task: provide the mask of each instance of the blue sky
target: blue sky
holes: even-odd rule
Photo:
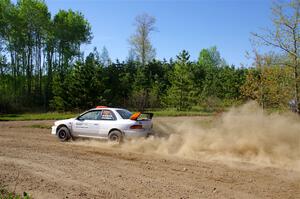
[[[196,60],[201,49],[210,47],[216,45],[222,56],[229,63],[240,67],[240,63],[247,64],[251,62],[245,58],[245,51],[251,51],[250,32],[259,32],[261,27],[269,27],[271,24],[271,0],[182,0],[178,1],[172,0],[91,0],[45,0],[53,17],[60,9],[70,9],[82,12],[91,24],[94,37],[92,43],[82,48],[86,54],[96,46],[100,51],[104,45],[108,49],[110,57],[113,59],[125,60],[128,55],[129,48],[128,39],[135,29],[133,25],[135,16],[144,13],[148,13],[156,18],[156,23],[157,31],[153,33],[151,38],[159,59],[174,57],[184,48],[190,52],[192,60]]]

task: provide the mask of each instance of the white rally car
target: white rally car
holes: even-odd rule
[[[110,139],[108,140],[119,142],[123,140],[123,138],[146,137],[150,135],[152,131],[153,126],[152,121],[153,113],[143,113],[138,112],[133,114],[125,109],[115,108],[111,108],[103,106],[97,106],[96,108],[88,110],[77,117],[65,120],[56,121],[52,127],[52,134],[57,136],[61,141],[66,141],[72,138],[80,137],[95,138],[99,138]]]

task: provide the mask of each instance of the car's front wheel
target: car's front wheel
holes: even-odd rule
[[[69,130],[67,127],[64,126],[58,129],[60,130],[57,131],[57,135],[59,139],[59,140],[64,142],[69,140],[71,138]]]
[[[115,142],[119,143],[123,141],[123,136],[121,132],[117,130],[114,130],[110,132],[108,137],[109,139],[109,141],[114,142]]]

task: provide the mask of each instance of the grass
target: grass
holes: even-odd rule
[[[184,111],[168,110],[162,110],[160,111],[148,111],[154,113],[154,116],[163,116],[161,117],[168,116],[174,116],[172,117],[177,116],[210,116],[216,113],[212,112],[208,112],[196,111]]]
[[[1,186],[0,189],[0,199],[30,199],[30,196],[25,192],[24,191],[23,196],[16,194],[17,193],[7,191],[5,187],[3,186]]]
[[[67,113],[50,112],[46,113],[34,113],[16,114],[6,114],[0,115],[0,121],[18,121],[35,120],[53,120],[66,119],[74,117],[78,115],[77,113]]]
[[[146,112],[150,112],[154,113],[154,116],[209,116],[214,115],[219,112],[220,112],[220,110],[216,110],[204,108],[199,106],[195,106],[190,109],[192,110],[184,111],[178,111],[177,109],[173,108],[166,109],[160,110],[155,110],[152,111],[150,110]]]
[[[78,116],[80,114],[78,113],[74,113],[66,112],[62,113],[56,112],[49,112],[45,113],[35,113],[13,114],[0,114],[0,121],[17,121],[38,120],[55,120],[66,119]],[[150,112],[154,113],[154,117],[158,116],[162,117],[167,116],[210,116],[215,114],[219,111],[204,109],[200,107],[194,107],[189,111],[179,111],[175,109],[152,110],[150,110],[145,112]],[[48,126],[34,125],[31,126],[31,128],[49,128]]]

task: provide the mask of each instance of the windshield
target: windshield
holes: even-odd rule
[[[116,110],[123,119],[129,119],[131,117],[132,113],[130,111],[122,109],[118,110]]]

